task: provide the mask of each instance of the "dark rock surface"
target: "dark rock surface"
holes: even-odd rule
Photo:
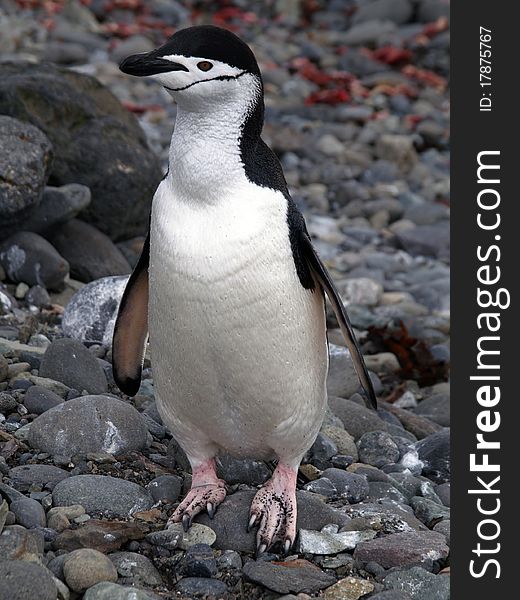
[[[0,155],[0,235],[4,236],[13,232],[13,226],[23,219],[31,207],[36,206],[40,203],[44,187],[48,177],[52,162],[52,148],[51,143],[45,134],[36,127],[5,115],[0,110],[0,147],[2,151]]]
[[[0,264],[5,271],[9,279],[15,283],[23,282],[30,286],[41,285],[50,289],[59,289],[69,273],[69,266],[66,260],[58,254],[51,244],[37,234],[29,232],[21,232],[13,235],[0,244]]]
[[[146,228],[151,199],[161,176],[157,160],[148,148],[143,134],[134,116],[124,109],[116,98],[94,78],[49,64],[41,65],[2,63],[0,67],[0,112],[37,126],[48,136],[52,143],[55,155],[51,173],[52,185],[79,183],[90,187],[93,200],[82,215],[114,239],[143,233]]]
[[[63,480],[56,485],[53,491],[53,505],[58,506],[68,506],[76,504],[83,506],[88,513],[107,513],[115,517],[127,517],[135,512],[147,510],[152,506],[153,500],[149,493],[138,485],[132,482],[107,476],[95,475],[77,475]]]
[[[70,266],[71,276],[78,280],[86,283],[104,277],[116,275],[125,275],[130,273],[130,266],[125,258],[109,237],[91,225],[78,219],[73,219],[49,235],[49,239],[58,252],[67,260]]]

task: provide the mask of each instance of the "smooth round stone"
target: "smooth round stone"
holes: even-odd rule
[[[38,501],[31,498],[24,497],[12,502],[9,509],[14,513],[17,523],[28,529],[36,527],[45,527],[46,523],[46,517],[45,512],[42,506]]]
[[[56,600],[57,596],[57,589],[50,571],[41,565],[32,562],[17,560],[0,562],[0,598],[7,600]]]
[[[181,570],[185,577],[214,577],[217,573],[217,564],[212,550],[210,546],[206,544],[197,544],[188,548],[181,562]]]
[[[109,558],[115,566],[120,577],[130,578],[136,583],[140,585],[156,586],[164,584],[159,572],[148,557],[132,552],[117,552],[109,555]]]
[[[59,289],[69,273],[69,266],[66,260],[62,258],[50,243],[38,234],[23,231],[11,235],[0,247],[0,263],[8,275],[10,280],[17,283],[24,282],[31,286],[41,284],[50,289]]]
[[[267,465],[262,461],[250,459],[237,459],[228,455],[223,455],[218,457],[217,462],[217,473],[219,477],[225,480],[228,484],[232,485],[236,483],[240,483],[253,486],[261,485],[267,481],[271,475],[271,472]]]
[[[103,581],[116,582],[118,577],[116,568],[110,559],[97,550],[84,548],[73,551],[69,554],[64,561],[63,566],[63,571],[66,583],[70,588],[76,592],[82,592],[91,587]]]
[[[61,255],[69,262],[71,275],[74,279],[84,282],[88,282],[108,276],[126,275],[131,272],[130,266],[121,252],[109,237],[91,225],[78,219],[73,219],[54,230],[49,236],[49,240]]]
[[[331,425],[322,426],[321,432],[331,440],[337,447],[338,454],[352,456],[356,462],[358,459],[358,453],[355,441],[352,435],[342,428]]]
[[[217,579],[196,577],[187,577],[180,580],[175,586],[176,591],[190,598],[195,597],[195,598],[214,597],[218,598],[227,595],[227,587],[225,583]]]
[[[54,340],[47,349],[41,362],[39,375],[62,382],[71,388],[81,391],[85,390],[91,394],[101,394],[107,391],[107,379],[99,362],[93,354],[79,341],[66,338]]]
[[[62,398],[50,390],[38,385],[35,385],[30,387],[24,395],[23,402],[29,412],[39,415],[56,406],[64,402],[63,398]]]
[[[138,411],[128,403],[108,396],[84,396],[70,400],[47,411],[35,419],[31,426],[28,440],[30,445],[54,456],[70,457],[74,455],[83,455],[96,452],[105,452],[111,454],[119,454],[142,449],[147,444],[147,429]]]
[[[356,441],[364,434],[371,431],[385,431],[387,427],[386,423],[378,416],[376,412],[352,400],[339,397],[333,397],[329,395],[329,405],[333,413],[340,418],[344,425],[346,430],[353,436]]]
[[[366,432],[357,442],[359,457],[360,462],[380,467],[386,464],[398,462],[400,456],[399,449],[397,445],[389,434],[383,431]]]
[[[52,465],[30,464],[14,467],[10,470],[9,475],[12,487],[21,492],[27,492],[32,485],[39,486],[45,489],[52,490],[57,483],[70,476],[68,472],[63,469]]]
[[[179,541],[179,548],[186,550],[192,546],[199,544],[205,544],[210,546],[216,541],[216,534],[210,527],[197,523],[192,524],[188,531],[184,532],[183,527],[181,523],[176,523],[169,525],[168,532],[182,532],[183,534]]]
[[[69,506],[75,504],[79,504],[84,507],[86,512],[90,514],[97,513],[104,513],[119,517],[127,517],[134,513],[150,509],[154,502],[150,494],[143,488],[137,484],[127,480],[101,475],[77,475],[64,480],[57,484],[53,491],[53,506]]]
[[[183,480],[179,476],[171,475],[161,475],[152,480],[147,486],[147,488],[151,494],[155,502],[164,501],[171,503],[175,502],[178,499],[181,492]]]
[[[113,583],[105,582],[101,582],[88,589],[83,596],[83,600],[155,600],[156,596],[153,597],[144,591],[133,587],[127,587]]]
[[[7,393],[2,392],[0,395],[0,413],[7,415],[12,412],[16,410],[18,403],[14,397]],[[6,359],[0,354],[0,381],[6,378],[8,373],[8,364]]]
[[[7,560],[15,560],[19,559],[26,560],[34,560],[36,556],[40,559],[44,551],[44,536],[40,529],[35,529],[29,530],[19,525],[14,524],[5,526],[0,536],[0,556]],[[6,516],[13,515],[9,511]]]
[[[111,346],[115,322],[120,301],[128,280],[128,276],[113,276],[99,279],[88,284],[75,293],[65,308],[62,320],[62,327],[65,335],[83,342],[97,343],[107,347]]]
[[[349,503],[356,503],[360,502],[366,498],[369,492],[369,485],[365,476],[340,470],[336,468],[329,468],[322,472],[321,477],[326,478],[333,483],[339,495],[347,499]]]

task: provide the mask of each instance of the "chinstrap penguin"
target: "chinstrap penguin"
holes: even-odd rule
[[[326,383],[328,364],[324,293],[331,302],[363,386],[373,407],[377,406],[374,391],[340,296],[311,242],[303,217],[290,197],[279,161],[261,138],[264,112],[263,85],[259,68],[251,49],[230,31],[211,26],[197,26],[178,31],[159,49],[125,58],[119,66],[124,73],[153,78],[167,89],[177,104],[177,116],[169,154],[169,171],[154,194],[149,235],[138,263],[129,280],[119,310],[113,341],[114,377],[120,389],[131,397],[139,390],[144,350],[149,335],[157,406],[163,420],[186,453],[192,468],[192,488],[169,519],[189,527],[195,515],[206,509],[211,517],[226,495],[225,482],[217,477],[215,458],[220,451],[236,456],[278,460],[272,478],[258,491],[252,503],[248,527],[258,526],[257,549],[260,554],[277,542],[288,552],[296,536],[296,480],[299,463],[319,432],[327,402]]]

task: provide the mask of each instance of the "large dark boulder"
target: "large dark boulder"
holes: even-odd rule
[[[34,125],[43,131],[53,143],[55,157],[49,181],[50,185],[59,186],[69,183],[80,183],[89,187],[92,193],[92,201],[81,216],[115,240],[129,238],[144,233],[147,228],[152,196],[162,176],[158,160],[148,147],[144,134],[133,114],[127,111],[113,94],[93,77],[50,64],[34,64],[23,62],[0,62],[0,114],[5,114]]]
[[[41,131],[32,125],[4,115],[0,115],[0,235],[5,235],[13,232],[13,226],[20,221],[31,208],[38,205],[41,199],[45,184],[49,175],[52,159],[52,149],[50,139]]]

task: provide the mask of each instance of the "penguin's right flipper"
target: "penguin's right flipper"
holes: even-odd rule
[[[148,316],[149,278],[148,274],[150,241],[148,233],[139,259],[127,283],[119,308],[114,330],[112,352],[113,375],[116,383],[121,390],[129,396],[135,396],[139,390],[145,350],[148,334]]]
[[[358,376],[365,392],[373,409],[377,409],[377,400],[372,382],[369,376],[368,371],[351,324],[338,291],[325,266],[318,255],[307,232],[303,230],[300,234],[300,246],[303,255],[314,276],[317,280],[325,292],[331,304],[351,355]]]

